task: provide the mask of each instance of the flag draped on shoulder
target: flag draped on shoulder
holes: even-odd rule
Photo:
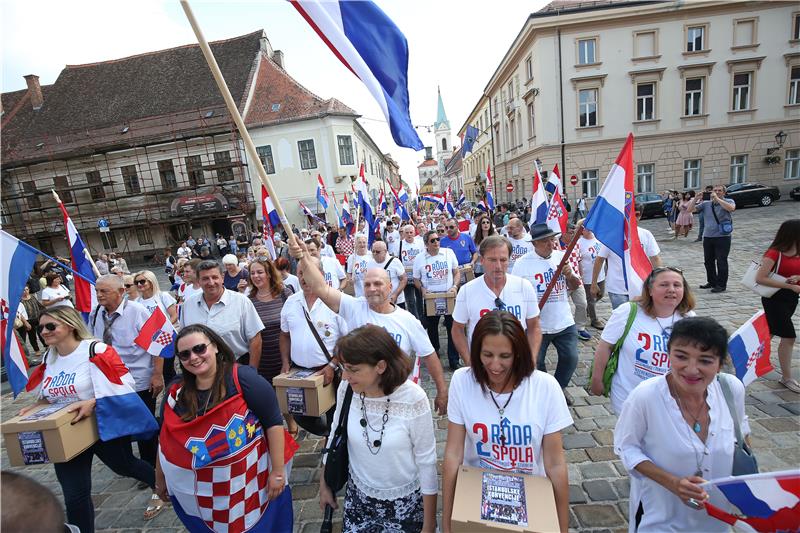
[[[770,362],[771,343],[771,335],[764,311],[759,311],[729,337],[728,348],[736,375],[746,386],[751,383],[758,377],[771,372],[773,368]]]
[[[56,195],[58,205],[62,213],[69,243],[72,269],[84,277],[74,276],[75,309],[83,314],[84,320],[88,320],[88,315],[97,304],[97,300],[94,285],[96,278],[94,267],[87,251],[86,247],[60,198]]]
[[[487,177],[486,192],[486,205],[490,211],[495,209],[493,194],[493,185],[492,178],[490,170],[490,166],[487,166],[486,177]]]
[[[639,240],[634,204],[633,141],[633,134],[629,135],[586,218],[584,227],[593,232],[598,240],[622,260],[623,277],[630,298],[640,297],[643,283],[653,268]]]
[[[0,231],[0,290],[0,346],[2,346],[2,355],[9,383],[15,397],[24,389],[28,379],[28,365],[23,348],[14,330],[14,320],[21,301],[22,294],[38,255],[37,251],[4,231]]]
[[[316,196],[318,202],[322,205],[324,210],[328,210],[328,193],[321,175],[318,174],[318,182]]]
[[[559,172],[557,164],[548,177],[548,181],[545,185],[545,190],[552,194],[546,223],[552,230],[562,234],[566,232],[568,220],[568,214],[562,198],[563,190]]]
[[[407,39],[390,18],[372,1],[347,1],[291,0],[292,4],[342,63],[363,82],[379,105],[389,125],[394,141],[400,146],[421,150],[423,146],[410,119],[408,81],[408,68],[409,54]]]
[[[134,341],[139,346],[152,355],[171,359],[174,355],[174,343],[177,333],[173,325],[163,311],[159,305],[142,327],[139,334]]]

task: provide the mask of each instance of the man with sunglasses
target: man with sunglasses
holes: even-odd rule
[[[473,240],[467,233],[461,233],[459,227],[459,221],[454,217],[447,220],[445,224],[446,231],[446,235],[440,239],[440,246],[452,250],[456,256],[459,266],[468,265],[473,269],[478,257],[477,250]],[[463,274],[460,284],[466,283]]]

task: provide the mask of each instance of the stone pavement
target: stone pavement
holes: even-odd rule
[[[629,482],[623,467],[613,452],[612,441],[616,417],[609,412],[607,399],[589,396],[585,390],[596,340],[580,344],[580,361],[568,392],[575,401],[571,410],[576,424],[564,431],[564,445],[568,462],[570,489],[570,528],[575,531],[626,531]],[[698,298],[697,315],[713,316],[731,332],[760,308],[759,296],[742,288],[739,282],[750,261],[763,253],[783,220],[800,215],[800,203],[781,201],[771,207],[740,209],[734,214],[735,232],[730,258],[730,279],[727,292],[716,295],[696,288],[705,281],[702,244],[692,242],[697,230],[691,233],[689,239],[669,240],[664,218],[643,221],[642,226],[652,231],[660,243],[664,264],[681,268]],[[777,383],[778,373],[774,372],[748,386],[746,403],[753,433],[751,437],[762,471],[772,471],[796,467],[800,462],[800,417],[800,396],[790,392]],[[150,491],[136,491],[134,481],[117,477],[96,459],[92,469],[97,531],[122,532],[162,532],[183,530],[175,514],[169,508],[148,524],[141,517]],[[323,444],[319,438],[301,438],[290,481],[293,492],[296,521],[295,531],[305,533],[318,531],[322,516],[317,499],[320,470],[319,451]],[[50,464],[17,469],[49,487],[60,497],[61,491]],[[30,402],[30,395],[23,394],[15,401],[7,394],[2,397],[3,419],[13,416],[23,404]],[[446,438],[447,418],[435,417],[437,449],[441,460]],[[599,315],[607,317],[610,313],[609,302],[605,298],[599,305]],[[795,346],[794,375],[800,375],[800,348]],[[3,443],[2,469],[10,469]],[[773,364],[777,368],[777,342],[773,342]],[[548,355],[548,366],[554,369],[556,357]],[[424,385],[433,397],[432,384],[426,379]],[[800,329],[800,321],[795,315],[795,326]]]

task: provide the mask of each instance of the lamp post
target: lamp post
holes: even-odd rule
[[[783,146],[788,136],[782,129],[775,136],[775,146],[767,149],[767,155],[771,155],[778,150]]]

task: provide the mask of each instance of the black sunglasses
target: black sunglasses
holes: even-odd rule
[[[57,324],[53,323],[47,323],[45,324],[41,324],[37,326],[37,331],[40,333],[46,329],[46,330],[51,332],[55,330],[57,328]]]
[[[133,284],[124,284],[124,287],[127,289],[131,288],[132,286],[133,288]]]
[[[494,302],[496,308],[502,311],[506,311],[506,304],[498,297],[497,297]]]
[[[177,352],[176,355],[181,361],[188,361],[192,353],[197,355],[201,355],[205,353],[208,346],[212,343],[202,343],[194,346],[190,349]]]
[[[143,285],[147,283],[148,281],[149,280],[140,279],[139,280],[135,280],[135,284],[138,285]]]
[[[440,239],[437,237],[433,237],[435,238],[430,238],[428,242],[430,244],[435,242],[439,242]]]

